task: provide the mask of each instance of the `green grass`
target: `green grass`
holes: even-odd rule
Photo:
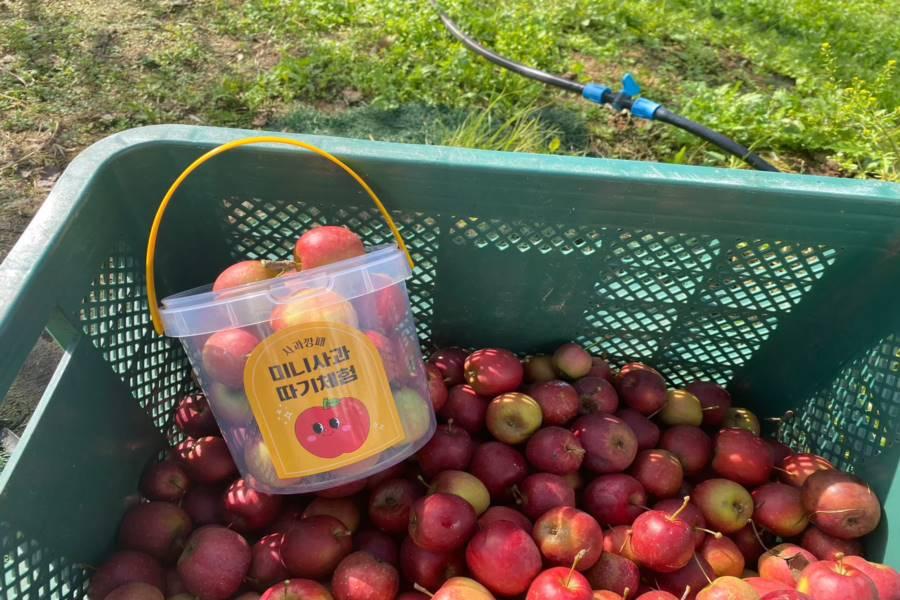
[[[646,95],[745,142],[788,169],[896,180],[900,137],[900,78],[893,66],[900,44],[900,4],[865,0],[795,0],[789,3],[773,0],[641,0],[625,3],[609,0],[563,0],[553,3],[525,0],[490,6],[471,0],[447,0],[445,8],[475,36],[509,56],[552,71],[614,84],[625,71],[633,71],[644,84]],[[491,105],[512,115],[535,103],[554,103],[591,119],[592,139],[585,152],[615,156],[724,165],[733,161],[687,135],[657,127],[652,132],[537,84],[497,70],[466,51],[446,34],[424,2],[320,0],[292,1],[250,0],[238,16],[222,10],[222,26],[239,35],[271,35],[286,52],[280,62],[248,88],[243,97],[250,107],[276,101],[328,102],[349,88],[377,106],[394,107],[410,102],[471,108]]]
[[[151,0],[122,0],[113,12],[100,0],[0,3],[0,206],[40,201],[64,164],[85,145],[116,130],[149,123],[179,122],[306,131],[344,131],[362,137],[697,164],[743,166],[697,139],[662,124],[641,122],[499,70],[468,52],[445,32],[424,0]],[[595,81],[615,86],[625,72],[634,72],[648,97],[736,138],[787,170],[857,177],[900,179],[900,77],[895,64],[900,46],[900,3],[877,0],[557,0],[515,0],[499,4],[464,0],[445,0],[445,9],[478,39],[515,59],[583,81]],[[419,110],[430,111],[432,124],[415,122]]]

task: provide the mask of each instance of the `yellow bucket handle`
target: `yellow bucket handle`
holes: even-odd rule
[[[399,246],[406,256],[411,268],[415,266],[405,243],[396,225],[381,201],[372,189],[352,168],[330,153],[311,144],[294,139],[271,136],[255,136],[237,140],[223,144],[207,152],[197,159],[182,172],[167,191],[156,213],[151,227],[146,254],[146,276],[148,303],[151,319],[155,330],[159,335],[164,335],[164,327],[160,315],[155,283],[155,255],[159,230],[163,217],[168,205],[175,193],[188,176],[211,158],[238,147],[252,144],[269,143],[289,145],[308,150],[337,165],[355,180],[367,193],[383,216]]]

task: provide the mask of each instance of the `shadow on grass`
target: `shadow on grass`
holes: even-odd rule
[[[348,109],[338,112],[325,112],[309,106],[303,106],[289,114],[274,120],[269,126],[295,132],[404,143],[428,144],[441,145],[460,127],[465,123],[466,118],[477,111],[413,104],[393,108],[381,108],[370,106]],[[534,116],[546,130],[553,131],[560,141],[558,153],[585,154],[589,145],[589,133],[584,117],[574,112],[558,108],[549,108],[535,111]],[[504,114],[496,114],[496,123],[502,122]]]

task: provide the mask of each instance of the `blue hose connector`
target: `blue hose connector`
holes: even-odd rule
[[[643,98],[639,98],[634,100],[631,107],[631,113],[636,117],[651,120],[655,119],[655,114],[661,105],[659,103]]]
[[[609,87],[593,83],[589,83],[584,86],[582,94],[584,99],[599,104],[603,104],[605,101],[604,96],[613,92]]]

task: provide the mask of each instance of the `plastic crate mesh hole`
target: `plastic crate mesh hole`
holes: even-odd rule
[[[862,355],[849,363],[830,384],[808,399],[797,411],[794,419],[781,428],[780,437],[790,445],[823,455],[840,468],[851,470],[865,458],[879,455],[884,449],[900,442],[900,348],[900,335],[892,333]]]
[[[157,428],[165,433],[173,408],[179,397],[184,394],[190,378],[190,364],[177,340],[158,337],[153,331],[147,305],[143,264],[129,244],[125,241],[117,243],[111,255],[102,262],[88,294],[82,301],[80,315],[83,330],[114,371],[128,387],[134,397],[153,419]]]
[[[7,600],[29,598],[54,599],[85,598],[89,577],[89,573],[82,567],[76,566],[61,559],[50,559],[51,553],[36,542],[28,539],[20,532],[13,531],[7,524],[0,524],[0,552],[3,558],[2,573],[2,586],[0,586],[0,598]]]

